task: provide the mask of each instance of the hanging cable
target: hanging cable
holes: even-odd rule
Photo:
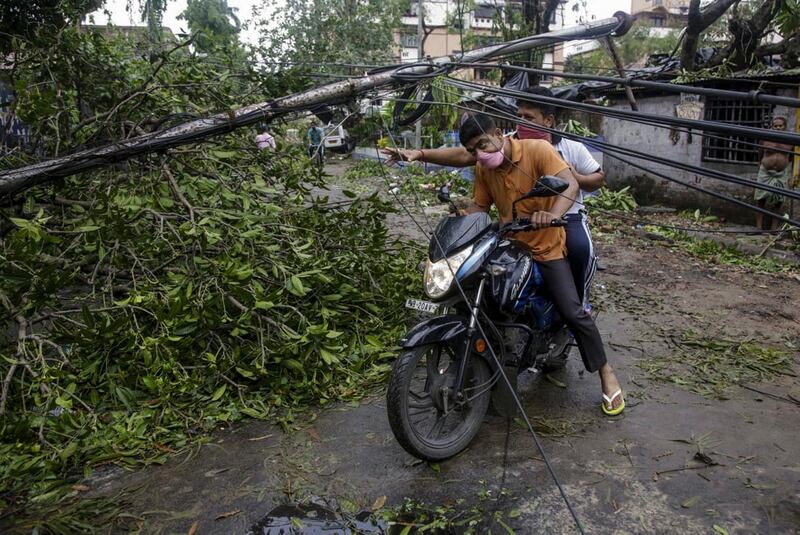
[[[611,145],[570,133],[548,128],[522,119],[499,109],[488,106],[496,111],[494,113],[485,111],[479,112],[493,117],[512,121],[539,129],[578,141],[587,141],[600,148],[602,152],[617,150],[623,153],[627,152],[638,158],[645,159],[651,159],[649,155]],[[755,211],[796,227],[800,227],[800,222],[792,220],[774,212],[765,209],[713,191],[696,185],[691,185],[673,178],[664,176],[666,179],[702,192],[742,206],[751,211]],[[448,105],[475,112],[473,108],[451,103],[438,103],[444,105]],[[658,176],[662,175],[640,165],[632,164],[633,166]],[[613,212],[601,210],[595,206],[594,210],[613,216]],[[752,232],[738,231],[725,232],[740,234]],[[787,191],[794,195],[798,193],[790,190],[783,190],[778,188],[782,191]],[[780,231],[781,232],[794,232],[800,229]],[[574,202],[583,203],[576,199],[569,199]],[[562,193],[556,193],[561,196],[568,197]],[[616,158],[615,154],[608,155]],[[485,107],[486,103],[479,103]],[[767,234],[776,232],[763,232]],[[647,223],[657,225],[657,223]]]
[[[564,137],[599,147],[606,147],[617,150],[624,150],[628,155],[663,165],[676,168],[722,181],[762,190],[792,198],[800,199],[800,191],[774,186],[721,171],[697,166],[661,157],[627,148],[620,147],[606,142],[547,127],[526,121],[506,111],[483,102],[478,103],[503,115],[499,118],[522,124]],[[441,102],[434,102],[443,105],[452,105],[451,103]],[[471,108],[463,107],[465,109],[471,110]]]
[[[548,75],[556,77],[590,81],[596,81],[625,86],[656,89],[673,93],[685,93],[710,97],[752,102],[758,104],[767,104],[784,106],[794,108],[800,108],[800,99],[773,95],[758,90],[746,91],[748,92],[722,89],[701,87],[638,79],[630,77],[626,78],[552,71],[542,69],[492,63],[481,63],[477,62],[467,63],[460,62],[459,65],[465,67],[473,67],[507,69],[542,75]]]
[[[553,105],[560,108],[578,109],[592,113],[627,119],[634,119],[638,118],[656,123],[660,123],[684,127],[704,131],[709,130],[794,145],[800,145],[800,135],[793,133],[762,129],[739,125],[734,125],[717,122],[670,117],[649,113],[617,109],[610,109],[606,107],[578,102],[566,102],[561,99],[532,94],[516,90],[497,88],[483,84],[468,82],[448,76],[445,82],[454,87],[503,96],[509,96],[533,102],[541,102]]]
[[[612,152],[609,156],[616,157],[613,152],[626,153],[638,158],[653,161],[653,157],[631,149],[627,149],[574,134],[544,127],[494,108],[501,113],[492,115],[513,120],[520,124],[526,125],[581,142],[587,141],[596,146],[604,153]],[[755,211],[796,227],[800,228],[800,222],[755,205],[750,204],[730,196],[713,191],[703,187],[681,181],[636,164],[630,164],[644,171],[696,190],[741,206],[751,211]],[[784,195],[784,191],[796,196],[799,192],[779,188]],[[658,159],[666,162],[665,165],[676,165],[673,161]],[[759,183],[753,183],[762,186],[767,186]],[[761,189],[769,189],[765,187]]]

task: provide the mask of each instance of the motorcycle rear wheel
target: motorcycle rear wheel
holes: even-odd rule
[[[413,349],[400,354],[393,368],[387,393],[387,409],[390,426],[397,440],[404,449],[416,457],[428,461],[440,461],[454,456],[464,450],[478,432],[488,408],[492,383],[492,376],[488,365],[483,358],[473,355],[469,363],[464,382],[465,401],[457,404],[452,395],[452,386],[455,381],[459,360],[447,344],[434,344]]]

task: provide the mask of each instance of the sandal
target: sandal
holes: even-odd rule
[[[601,408],[604,414],[608,416],[614,416],[619,414],[623,411],[625,407],[625,402],[623,397],[622,402],[619,407],[613,409],[613,404],[614,400],[619,396],[621,396],[622,392],[621,387],[610,397],[603,393],[603,398],[604,402],[601,404]],[[612,407],[612,408],[606,408],[608,403],[608,407]]]

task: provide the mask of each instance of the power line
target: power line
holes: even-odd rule
[[[653,159],[650,155],[604,143],[582,136],[552,129],[527,121],[491,106],[487,106],[497,112],[488,112],[484,110],[478,112],[497,118],[509,120],[582,142],[587,141],[594,145],[599,147],[601,151],[612,157],[622,160],[615,152],[623,154],[629,154],[637,158],[648,160]],[[730,196],[713,191],[706,188],[678,180],[625,160],[629,164],[654,175],[701,192],[741,206],[751,211],[755,211],[789,224],[798,228],[787,232],[794,232],[800,229],[800,222],[796,221],[760,207],[750,204]],[[470,111],[476,111],[466,106],[444,102],[437,102],[436,104],[453,106]],[[781,194],[788,194],[795,197],[799,194],[790,190],[778,188]],[[761,189],[774,188],[774,187],[755,182],[747,185],[753,187],[757,184]],[[565,197],[574,202],[582,203],[576,199],[571,199],[562,193],[556,194]],[[592,209],[605,213],[607,212],[596,207]],[[697,168],[702,174],[708,170]],[[750,232],[736,232],[726,233],[750,233]],[[486,103],[474,102],[486,106]]]
[[[565,101],[561,99],[528,93],[522,91],[499,88],[461,80],[451,77],[447,77],[448,84],[458,88],[517,98],[534,102],[550,104],[560,108],[567,108],[578,109],[596,114],[614,116],[625,119],[639,119],[699,130],[708,130],[788,144],[793,145],[800,145],[800,135],[792,133],[710,121],[687,119],[676,117],[670,117],[649,113],[610,108],[581,102]]]
[[[654,89],[676,93],[685,93],[719,98],[785,106],[795,108],[800,108],[800,99],[773,95],[756,90],[746,92],[693,86],[631,78],[627,78],[560,72],[511,65],[479,63],[466,63],[460,62],[459,65],[472,67],[508,69],[537,74],[546,74],[556,77],[605,82],[613,84]]]
[[[800,200],[800,192],[789,189],[760,182],[717,170],[701,167],[675,160],[664,158],[629,148],[624,148],[605,142],[528,122],[499,108],[490,105],[484,102],[479,102],[471,99],[475,102],[483,106],[491,108],[503,114],[501,118],[524,124],[564,137],[573,138],[579,141],[588,143],[595,146],[624,151],[629,155],[665,166],[676,167],[682,170],[698,174],[722,181],[771,192]],[[444,102],[426,101],[430,104],[453,105],[450,103]],[[651,126],[661,127],[659,124]]]

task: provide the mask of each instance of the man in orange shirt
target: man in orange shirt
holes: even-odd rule
[[[519,215],[529,214],[531,223],[537,230],[519,233],[514,237],[528,245],[541,270],[546,285],[561,316],[574,335],[586,369],[590,372],[599,371],[603,396],[602,411],[609,415],[619,414],[624,408],[624,401],[619,383],[606,357],[601,336],[591,316],[584,308],[578,296],[570,266],[566,258],[566,237],[563,227],[551,227],[551,222],[562,217],[572,204],[579,191],[578,184],[569,169],[549,142],[542,140],[517,140],[504,137],[491,118],[485,115],[472,115],[462,125],[459,133],[463,147],[477,158],[474,192],[474,203],[466,212],[488,211],[493,203],[497,207],[501,222],[510,222],[512,214],[512,202],[530,190],[542,175],[555,175],[569,183],[569,187],[561,195],[527,199],[516,204]]]

